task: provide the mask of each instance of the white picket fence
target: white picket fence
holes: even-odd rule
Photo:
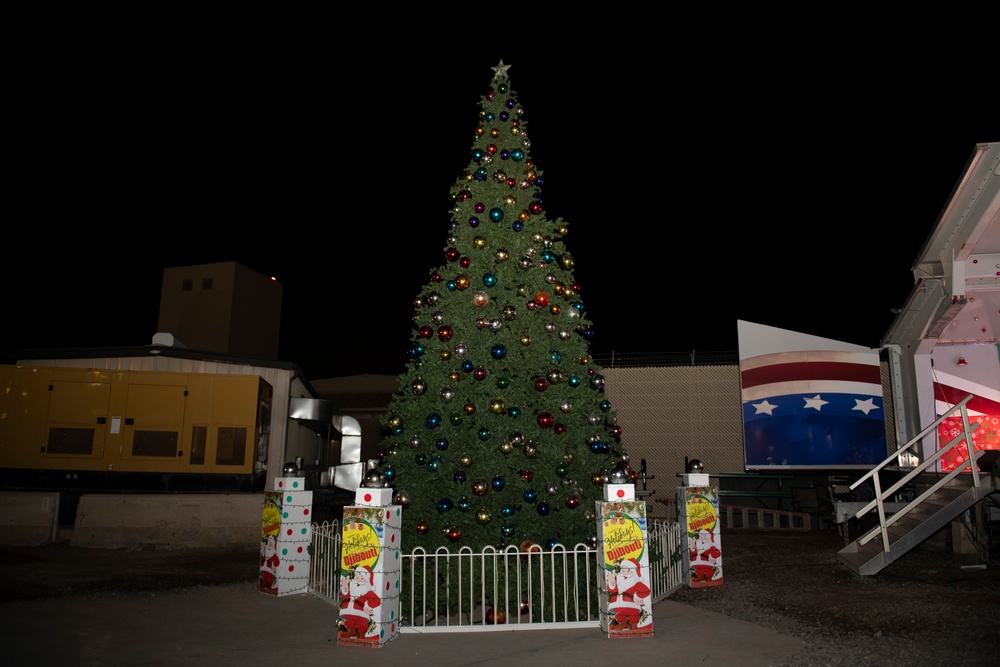
[[[603,583],[604,571],[599,550],[578,543],[571,551],[559,544],[546,551],[536,545],[527,553],[512,545],[502,549],[488,547],[478,553],[464,547],[453,553],[444,547],[431,554],[419,548],[402,556],[401,632],[475,632],[600,626],[599,588]],[[687,582],[682,556],[683,534],[679,523],[654,520],[647,527],[648,569],[652,603],[665,598]],[[339,606],[341,534],[337,520],[313,525],[309,592]]]

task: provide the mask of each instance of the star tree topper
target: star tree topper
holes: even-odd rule
[[[504,65],[503,61],[501,58],[497,66],[491,68],[495,73],[494,78],[504,77],[505,79],[507,76],[507,71],[512,65]]]

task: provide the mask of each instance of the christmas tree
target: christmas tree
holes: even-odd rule
[[[414,300],[414,333],[399,387],[383,419],[384,437],[378,452],[379,466],[365,475],[364,485],[393,487],[393,503],[403,506],[403,549],[450,547],[561,546],[572,550],[579,544],[596,546],[595,501],[600,500],[604,483],[627,481],[631,473],[614,412],[604,392],[604,376],[587,351],[595,332],[585,313],[580,288],[573,276],[574,259],[562,241],[569,231],[566,221],[547,219],[541,193],[542,171],[533,163],[524,113],[501,59],[481,106],[475,128],[469,165],[451,189],[451,216],[442,265],[431,270],[429,281]]]

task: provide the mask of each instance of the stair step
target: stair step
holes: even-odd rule
[[[903,556],[930,536],[938,529],[945,526],[988,494],[992,487],[988,478],[977,493],[972,493],[972,479],[966,478],[952,480],[918,505],[909,507],[906,512],[886,528],[889,550],[883,550],[882,535],[869,531],[837,553],[838,562],[860,575],[873,575]],[[861,544],[861,539],[871,536],[866,544]]]

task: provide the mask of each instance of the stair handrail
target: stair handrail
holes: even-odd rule
[[[858,544],[862,546],[881,534],[883,549],[887,554],[890,550],[888,528],[967,468],[973,465],[984,452],[975,452],[971,435],[981,424],[976,423],[970,427],[967,404],[974,396],[969,394],[901,447],[848,487],[853,491],[871,477],[875,490],[875,498],[860,509],[854,516],[858,519],[877,507],[880,524],[858,539]],[[952,416],[957,410],[962,416],[963,430],[943,447],[940,448],[885,491],[881,490],[881,480],[878,473],[892,461],[898,461],[898,456],[912,447],[940,425],[946,419]],[[915,498],[887,519],[884,506],[885,499],[890,497],[959,444],[964,442],[967,455],[966,460],[944,476],[923,493]],[[973,483],[977,488],[980,484],[979,475],[973,470]]]

